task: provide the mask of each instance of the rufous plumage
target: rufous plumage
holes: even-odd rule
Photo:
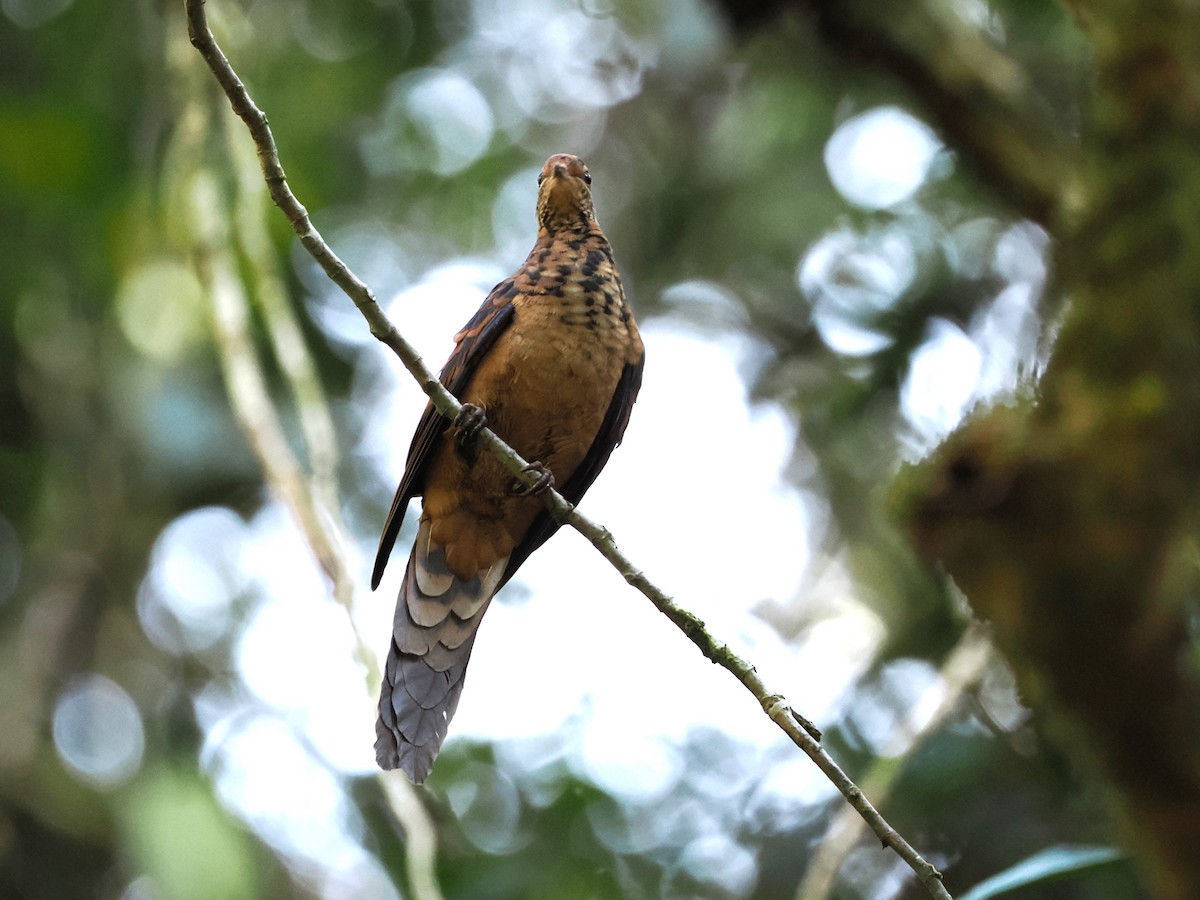
[[[524,489],[492,454],[478,450],[473,440],[485,423],[541,472],[537,487],[553,484],[570,503],[579,502],[622,438],[641,383],[644,349],[607,240],[595,218],[587,166],[576,156],[558,153],[547,160],[538,179],[538,239],[522,267],[493,288],[479,310],[455,337],[456,345],[439,378],[464,405],[453,424],[427,405],[412,441],[405,470],[386,521],[374,567],[372,587],[378,586],[410,499],[423,497],[417,535],[401,586],[380,697],[376,747],[377,761],[383,769],[402,768],[415,783],[425,779],[441,746],[458,702],[476,632],[493,596],[559,527],[534,490]]]

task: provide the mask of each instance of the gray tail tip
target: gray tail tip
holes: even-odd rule
[[[422,784],[426,779],[432,766],[432,759],[425,761],[409,747],[398,748],[394,738],[390,733],[380,733],[375,744],[376,760],[379,768],[386,771],[402,770],[413,784]],[[407,753],[401,752],[401,749],[407,749]]]

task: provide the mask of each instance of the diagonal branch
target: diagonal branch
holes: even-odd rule
[[[783,696],[768,689],[752,665],[706,631],[704,623],[650,581],[617,547],[609,531],[583,516],[556,491],[549,489],[541,494],[555,518],[581,532],[630,584],[639,590],[713,662],[727,669],[751,692],[771,720],[810,757],[865,820],[886,847],[891,847],[913,870],[932,897],[950,898],[941,881],[941,874],[892,828],[820,745],[818,731],[790,707]],[[458,401],[445,389],[383,312],[369,288],[351,272],[322,239],[302,205],[290,191],[266,117],[255,104],[217,44],[207,23],[204,0],[185,0],[190,39],[220,83],[237,115],[245,122],[254,141],[271,197],[287,216],[303,245],[328,275],[347,294],[367,320],[372,334],[395,352],[442,415],[452,419],[461,407]],[[480,432],[480,441],[520,480],[531,486],[538,478],[521,456],[488,428]]]

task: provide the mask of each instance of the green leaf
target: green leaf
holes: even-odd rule
[[[1115,848],[1080,845],[1061,845],[1043,850],[980,883],[959,896],[959,900],[986,900],[1025,887],[1067,877],[1078,876],[1126,860],[1126,855]]]

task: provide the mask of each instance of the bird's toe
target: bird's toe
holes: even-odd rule
[[[522,471],[537,474],[536,480],[530,485],[519,481],[514,483],[511,490],[514,495],[523,497],[530,496],[537,496],[554,486],[555,482],[553,474],[544,464],[535,461],[526,466]]]

